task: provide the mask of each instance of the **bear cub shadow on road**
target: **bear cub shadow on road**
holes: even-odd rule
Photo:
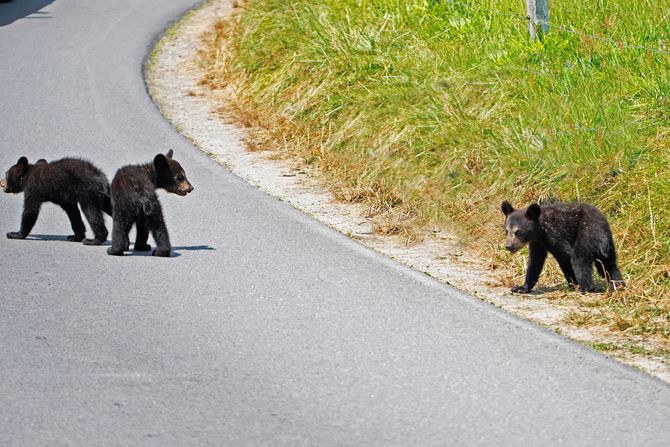
[[[208,245],[192,245],[188,246],[172,246],[172,253],[171,257],[176,257],[180,256],[179,251],[214,251],[217,249]],[[63,236],[31,233],[25,240],[28,241],[63,241],[67,239]],[[151,253],[147,252],[138,252],[137,255],[144,256],[151,256]],[[111,246],[111,241],[107,241],[101,246]]]
[[[208,245],[194,245],[190,246],[172,246],[171,251],[170,257],[172,258],[181,256],[181,251],[214,251],[217,249]],[[138,251],[134,253],[134,257],[151,257],[154,255],[148,251]]]
[[[39,11],[53,2],[53,0],[17,0],[13,1],[9,0],[0,0],[0,27],[10,24],[19,19],[26,17],[33,19],[47,19],[52,17],[48,11]]]

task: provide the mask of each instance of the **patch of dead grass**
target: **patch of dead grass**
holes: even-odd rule
[[[374,230],[377,234],[400,236],[409,243],[422,239],[428,228],[450,228],[492,269],[501,286],[510,287],[522,283],[526,260],[524,255],[511,256],[500,247],[505,234],[502,229],[503,218],[498,208],[501,198],[498,184],[494,183],[475,192],[469,191],[462,194],[455,189],[453,199],[448,204],[442,203],[444,183],[427,180],[416,189],[425,196],[420,201],[404,195],[405,188],[400,177],[395,183],[369,179],[365,156],[342,157],[337,148],[350,143],[355,122],[363,117],[353,117],[348,128],[332,129],[313,117],[296,118],[293,108],[285,108],[276,112],[257,106],[251,79],[237,67],[232,48],[235,39],[245,32],[239,25],[239,14],[245,8],[237,8],[230,19],[220,20],[211,32],[205,36],[200,56],[205,74],[201,84],[214,90],[224,104],[221,117],[247,129],[249,137],[244,141],[250,151],[273,151],[276,158],[292,158],[302,164],[317,168],[338,202],[364,204],[367,216],[374,219]],[[570,306],[563,319],[563,324],[577,328],[585,327],[614,333],[621,337],[646,337],[647,345],[660,353],[670,349],[670,298],[666,292],[670,277],[670,268],[659,259],[664,241],[659,242],[658,250],[635,251],[642,235],[635,228],[635,221],[619,232],[619,250],[626,263],[645,267],[627,278],[626,287],[621,291],[584,296],[563,286],[563,277],[554,260],[549,258],[538,287],[543,299]],[[520,176],[508,190],[516,205],[553,197],[545,187],[529,188],[527,180]],[[392,141],[400,141],[406,129],[394,129],[391,122],[380,130],[379,138],[387,138],[386,153],[379,154],[395,164],[400,154]],[[473,176],[479,175],[487,166],[481,151],[473,150],[465,153],[457,160],[463,170]],[[307,90],[296,89],[293,93],[294,108],[307,109],[320,85],[316,85]],[[611,178],[593,180],[596,189],[606,192],[612,189]],[[453,115],[485,113],[479,110],[458,111],[458,104],[447,102]],[[508,145],[518,136],[502,131]],[[488,111],[497,106],[491,97],[481,99],[489,102]],[[426,198],[435,197],[435,205],[425,206]],[[559,284],[551,288],[546,284]]]

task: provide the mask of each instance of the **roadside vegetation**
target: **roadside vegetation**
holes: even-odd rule
[[[545,288],[546,299],[576,303],[579,310],[568,312],[565,322],[574,326],[585,325],[654,341],[666,355],[670,346],[670,18],[670,1],[635,0],[551,3],[552,31],[536,42],[529,40],[524,1],[352,0],[255,0],[242,4],[234,18],[217,23],[202,53],[207,75],[202,82],[222,92],[233,107],[236,122],[266,130],[249,143],[252,149],[277,149],[280,155],[297,157],[322,172],[339,200],[365,203],[380,233],[401,235],[411,242],[433,227],[446,228],[458,234],[466,245],[479,253],[505,286],[521,283],[526,257],[505,253],[500,202],[506,198],[519,207],[541,200],[584,201],[598,206],[610,220],[618,250],[620,266],[629,284],[623,291],[582,296],[562,286]],[[564,281],[551,259],[538,285],[562,285]]]

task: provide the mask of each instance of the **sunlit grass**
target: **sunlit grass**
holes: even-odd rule
[[[502,241],[500,202],[505,198],[520,206],[539,200],[587,201],[601,208],[610,220],[627,284],[626,291],[603,295],[588,317],[574,314],[575,321],[608,326],[613,330],[670,338],[670,49],[670,2],[645,0],[551,3],[553,31],[536,42],[529,41],[522,1],[338,0],[253,0],[233,21],[219,23],[205,52],[209,86],[228,90],[242,122],[267,128],[270,138],[260,143],[280,148],[322,169],[339,199],[367,203],[371,213],[381,216],[378,232],[407,234],[409,239],[426,227],[448,227],[496,266],[510,266],[508,279],[523,272],[523,263],[500,250]],[[554,267],[539,280],[549,284],[562,282]]]

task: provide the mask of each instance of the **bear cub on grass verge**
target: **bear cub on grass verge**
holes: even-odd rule
[[[608,286],[615,290],[617,284],[623,284],[623,278],[617,266],[614,242],[607,218],[596,208],[586,204],[556,204],[544,205],[532,204],[526,208],[515,210],[507,200],[500,206],[506,218],[505,223],[507,235],[506,247],[512,254],[528,244],[529,254],[525,283],[521,286],[515,286],[511,290],[518,293],[529,293],[538,280],[548,253],[555,257],[568,283],[579,287],[580,292],[593,292],[596,288],[593,277],[592,266],[594,262],[599,275],[606,279]]]
[[[107,252],[111,255],[123,255],[124,251],[129,250],[129,232],[134,223],[136,227],[135,251],[150,251],[151,247],[147,242],[150,230],[157,245],[152,254],[156,256],[169,257],[171,252],[171,247],[167,230],[162,213],[162,209],[156,193],[156,188],[162,188],[169,192],[183,196],[189,193],[194,189],[187,179],[184,170],[178,162],[172,159],[173,151],[169,150],[167,154],[157,154],[151,164],[125,166],[116,173],[111,186],[113,213],[112,245]]]
[[[30,233],[36,222],[43,202],[51,202],[60,206],[68,215],[74,234],[67,237],[67,241],[83,242],[87,245],[101,245],[106,239],[108,234],[102,212],[112,215],[109,182],[104,173],[88,161],[72,158],[65,158],[49,163],[42,158],[34,164],[29,164],[27,157],[22,157],[7,172],[0,185],[5,193],[24,193],[24,205],[20,231],[7,233],[9,239],[25,239]],[[79,204],[94,233],[94,239],[85,239],[85,228],[78,206]]]

